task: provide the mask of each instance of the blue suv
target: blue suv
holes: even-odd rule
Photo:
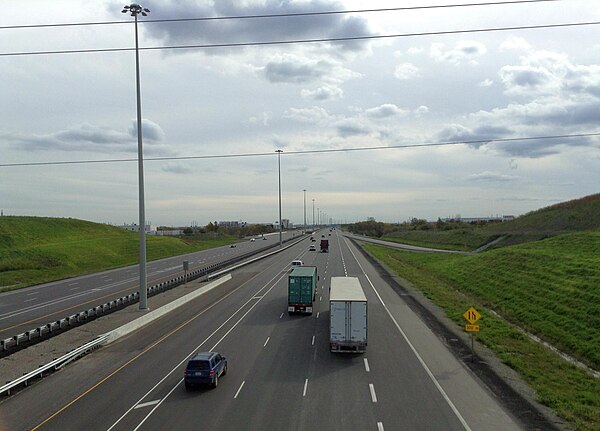
[[[219,377],[224,376],[227,372],[227,359],[216,352],[202,352],[197,354],[189,360],[184,373],[184,380],[185,388],[188,389],[195,385],[208,385],[215,389],[218,385],[218,381]]]

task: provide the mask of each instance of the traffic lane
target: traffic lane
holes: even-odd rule
[[[183,371],[185,364],[176,364],[177,371],[164,380],[154,384],[155,388],[138,400],[136,406],[144,406],[128,411],[125,417],[111,429],[116,430],[134,429],[140,425],[145,429],[214,429],[212,423],[225,414],[223,409],[233,398],[236,387],[235,383],[243,372],[246,360],[250,363],[262,347],[262,343],[268,335],[268,326],[256,327],[251,337],[241,332],[240,326],[246,322],[250,313],[262,303],[265,294],[274,288],[275,283],[270,283],[262,291],[254,293],[246,307],[238,313],[227,326],[227,331],[221,331],[198,349],[219,351],[228,358],[228,374],[221,379],[218,388],[213,391],[202,388],[187,392],[182,382]],[[195,334],[194,326],[202,324],[197,321],[189,330],[181,333],[177,338],[187,338],[186,333]],[[198,402],[202,402],[201,411],[211,412],[205,416],[198,416]],[[182,349],[195,350],[188,342]],[[160,380],[161,374],[156,373],[153,379]],[[211,393],[216,391],[219,395]]]
[[[233,363],[242,377],[237,378],[237,374],[228,372],[225,384],[232,385],[231,381],[235,380],[233,384],[236,391],[233,397],[237,400],[235,404],[223,403],[218,398],[212,405],[212,398],[202,398],[203,402],[210,402],[205,408],[212,413],[208,418],[204,418],[200,424],[196,415],[181,412],[195,412],[188,407],[189,397],[177,389],[143,425],[149,429],[162,429],[174,425],[178,429],[280,429],[290,423],[289,414],[291,399],[297,397],[303,382],[295,373],[290,374],[290,370],[298,371],[299,366],[290,365],[294,360],[305,367],[310,363],[295,351],[292,356],[280,348],[281,343],[297,345],[294,341],[305,337],[306,344],[313,339],[306,335],[306,317],[298,316],[288,317],[287,312],[287,263],[276,287],[265,295],[257,297],[261,302],[223,342],[222,352],[227,355],[232,370]],[[260,358],[248,353],[251,349],[244,346],[248,341],[254,346],[261,345],[265,352],[275,352],[275,356],[261,353]],[[287,324],[290,319],[294,324],[295,333],[291,333]],[[273,370],[284,364],[279,374]],[[281,408],[274,406],[276,402],[282,402]]]
[[[5,294],[1,297],[5,312],[0,312],[0,338],[6,338],[69,315],[134,292],[138,291],[138,275],[132,276],[132,268],[128,267],[75,278],[33,287]],[[148,263],[148,281],[150,285],[159,283],[183,274],[181,261],[189,259],[191,271],[196,269],[195,262],[204,262],[198,268],[223,260],[223,250],[229,250],[229,248],[222,247]],[[137,265],[134,270],[137,274]]]
[[[222,409],[227,405],[220,397],[205,396],[203,390],[199,396],[185,394],[180,377],[171,377],[138,402],[145,408],[155,405],[150,413],[145,416],[141,417],[137,410],[128,414],[126,419],[120,422],[114,429],[133,429],[134,425],[143,423],[144,429],[161,429],[174,427],[178,429],[213,429],[213,422],[227,415]],[[266,290],[255,293],[253,297],[256,308],[251,308],[236,327],[222,340],[214,348],[219,351],[227,357],[230,365],[228,374],[221,382],[221,386],[236,379],[237,373],[243,372],[245,364],[249,366],[253,363],[252,348],[244,345],[250,342],[254,347],[267,345],[269,327],[277,324],[283,310],[287,310],[286,296],[286,283],[287,269],[289,260],[284,259],[275,275],[277,283]],[[188,408],[188,404],[198,397],[205,403],[215,403],[202,406],[212,413],[208,417],[202,417],[202,427],[199,428],[197,410]],[[190,411],[192,415],[185,414]],[[155,406],[156,400],[160,400]]]
[[[423,367],[431,373],[429,380],[435,385],[439,385],[440,394],[448,398],[446,404],[455,408],[457,412],[472,429],[483,430],[519,430],[524,429],[517,419],[500,404],[498,398],[458,360],[444,344],[410,308],[406,303],[379,275],[376,270],[356,248],[353,244],[348,243],[355,257],[356,272],[364,270],[365,275],[361,282],[370,302],[369,309],[374,300],[381,304],[390,321],[388,331],[397,331],[409,345],[413,356],[423,363]]]
[[[180,313],[180,319],[174,319],[171,314],[150,326],[139,331],[135,337],[129,337],[126,342],[120,342],[100,350],[63,370],[60,375],[69,377],[70,383],[63,386],[64,380],[54,380],[53,384],[61,388],[57,392],[48,384],[49,380],[45,379],[8,401],[15,401],[26,399],[21,409],[15,408],[15,412],[34,407],[36,413],[47,414],[47,418],[53,411],[48,412],[45,400],[53,400],[57,405],[61,403],[65,405],[86,391],[114,371],[119,363],[123,364],[132,359],[167,330],[187,316]],[[138,393],[134,390],[139,383],[139,372],[129,366],[117,373],[118,378],[110,378],[110,385],[102,384],[76,403],[77,408],[68,407],[49,423],[44,429],[61,429],[62,423],[77,424],[73,429],[79,429],[86,425],[85,419],[98,417],[94,413],[98,407],[104,405],[111,412],[110,404],[115,398],[132,402],[129,397]],[[224,314],[220,310],[215,316],[212,312],[203,317],[201,331],[191,336],[193,340],[199,335],[205,334],[208,328],[215,326]],[[219,288],[204,295],[182,310],[188,314],[196,311],[195,302],[207,300],[205,306],[211,303],[210,297],[217,294]],[[289,265],[290,257],[295,257],[292,250],[283,253],[272,260],[280,259],[280,267]],[[170,364],[172,359],[169,355],[181,349],[166,349],[168,355],[164,360],[154,364],[150,369],[160,367],[160,363]],[[136,360],[136,364],[145,361],[150,354],[145,354]],[[16,423],[23,419],[18,414],[11,418]],[[86,370],[86,360],[95,364]],[[147,378],[154,375],[154,371],[142,377]],[[217,319],[214,323],[208,324],[210,318]],[[234,273],[235,279],[228,283],[235,283],[238,278]],[[54,421],[59,424],[56,428],[52,428]],[[89,412],[82,416],[76,412]],[[29,428],[17,426],[10,429]],[[47,378],[52,380],[59,374]],[[268,265],[263,260],[262,265]],[[99,372],[89,372],[96,369]],[[128,377],[130,369],[132,374]],[[122,386],[122,390],[116,389]]]
[[[229,302],[222,298],[235,298],[236,289],[242,280],[238,277],[205,294],[180,309],[180,313],[175,316],[171,314],[160,319],[128,337],[98,350],[70,365],[59,372],[47,377],[2,402],[0,425],[5,422],[7,429],[29,429],[52,417],[41,429],[84,429],[88,426],[95,428],[118,413],[123,413],[117,410],[121,403],[133,403],[138,396],[137,387],[142,385],[158,371],[168,367],[173,359],[183,357],[183,350],[163,347],[174,337],[159,342],[161,338],[199,313],[205,325],[197,333],[197,337],[208,336],[223,321],[224,305]],[[138,364],[153,360],[149,359],[155,351],[161,351],[160,355],[166,355],[170,360],[160,360],[153,362],[147,373],[142,372],[146,368],[137,368]]]

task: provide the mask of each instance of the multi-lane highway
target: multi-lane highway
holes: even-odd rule
[[[171,430],[338,430],[521,430],[515,421],[410,310],[398,295],[381,280],[375,271],[350,242],[333,231],[329,253],[309,252],[307,240],[272,257],[235,271],[232,280],[120,341],[102,348],[0,403],[0,430],[38,429],[43,430]],[[328,348],[328,289],[330,276],[359,276],[369,302],[369,342],[366,355],[331,354]],[[287,276],[291,260],[298,259],[318,267],[319,277],[316,310],[312,316],[288,316],[287,311]],[[198,350],[217,350],[229,359],[228,373],[214,390],[186,391],[182,382],[183,371],[187,358]]]
[[[0,339],[6,338],[52,321],[137,291],[139,286],[138,265],[131,266],[39,285],[6,293],[0,293]],[[226,246],[160,260],[147,263],[147,274],[149,286],[183,275],[183,261],[188,260],[190,267],[190,271],[203,268],[278,242],[278,235],[267,235],[265,241],[259,238],[255,241],[246,240],[238,243],[234,249]],[[296,233],[284,233],[284,239],[292,237]]]

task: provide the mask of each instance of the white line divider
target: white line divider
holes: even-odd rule
[[[303,391],[303,397],[305,397],[307,392],[308,378],[306,379],[305,380]]]
[[[369,384],[369,388],[373,404],[374,403],[378,402],[377,401],[376,393],[375,392],[374,386],[373,384]]]
[[[377,422],[378,431],[384,431],[384,427],[382,422]]]
[[[231,274],[228,274],[180,298],[155,310],[151,311],[135,320],[124,325],[108,333],[108,337],[104,344],[108,344],[140,328],[158,318],[196,298],[222,284],[228,281],[232,278]]]
[[[268,343],[270,339],[270,337],[267,337],[267,338],[263,346],[263,347],[267,347],[266,346]]]
[[[241,391],[245,383],[245,381],[242,381],[241,385],[240,386],[236,392],[233,398],[236,399]]]
[[[369,364],[367,358],[364,358],[364,364],[366,372],[370,372],[370,369]]]
[[[158,399],[156,400],[151,401],[141,404],[139,404],[135,407],[136,409],[141,408],[152,406],[158,404],[160,401],[160,399]]]

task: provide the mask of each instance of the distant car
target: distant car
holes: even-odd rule
[[[314,237],[311,236],[310,239],[312,241],[314,241]]]
[[[316,251],[316,246],[314,245],[310,245],[309,250],[310,251]]]
[[[255,240],[255,238],[251,238],[251,240],[249,241],[254,242]]]
[[[236,246],[236,244],[232,244],[231,243],[230,248],[235,248]]]
[[[311,242],[316,242],[316,239],[312,238],[311,237]]]
[[[291,269],[289,270],[293,270],[294,268],[303,266],[303,262],[300,260],[293,260],[291,264]]]
[[[324,234],[320,236],[323,238],[326,236]]]
[[[331,236],[331,233],[329,233],[328,236]]]
[[[264,237],[261,239],[266,240],[267,240],[267,237]]]
[[[218,385],[218,381],[220,377],[226,375],[228,364],[227,359],[223,356],[216,352],[202,352],[197,354],[188,361],[184,374],[184,384],[186,389],[190,389],[195,385],[208,385],[215,389]]]

